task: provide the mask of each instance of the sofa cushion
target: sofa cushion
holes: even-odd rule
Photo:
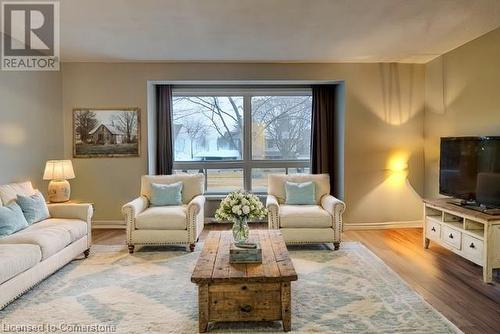
[[[56,228],[60,230],[66,230],[70,235],[71,244],[72,243],[78,240],[87,235],[88,231],[88,226],[84,221],[77,219],[50,218],[38,223],[31,226],[28,229],[32,231],[40,230],[46,228]]]
[[[31,268],[40,262],[42,257],[40,247],[36,245],[28,244],[6,244],[4,245],[0,245],[0,284]]]
[[[280,226],[284,228],[325,228],[332,227],[332,216],[320,206],[314,205],[281,205],[279,209],[279,216]]]
[[[25,229],[17,233],[0,239],[0,244],[32,244],[37,245],[40,247],[42,254],[42,260],[44,260],[63,249],[72,242],[72,236],[67,226],[59,225],[54,223],[50,224],[43,222],[32,225]]]
[[[0,207],[0,237],[7,236],[12,234],[29,226],[29,225],[23,213],[21,207],[17,203],[13,202],[5,206]]]
[[[35,191],[32,186],[31,182],[27,181],[28,182],[16,183],[7,184],[3,185],[0,185],[0,199],[3,203],[5,205],[16,199],[18,194],[25,196],[29,196],[34,195]]]
[[[33,195],[29,196],[17,195],[17,203],[21,208],[24,215],[29,225],[30,224],[37,223],[50,217],[49,211],[44,196],[37,190]]]
[[[153,230],[183,230],[187,229],[187,206],[175,206],[153,207],[148,208],[136,217],[136,229]]]

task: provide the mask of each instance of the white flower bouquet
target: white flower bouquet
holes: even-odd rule
[[[267,213],[267,210],[257,196],[252,194],[240,191],[230,193],[221,201],[220,205],[215,214],[215,218],[219,221],[232,221],[247,220],[266,217]]]
[[[216,221],[230,221],[234,222],[232,230],[234,239],[236,243],[244,243],[248,239],[249,233],[249,228],[247,223],[249,219],[264,218],[267,214],[267,210],[257,196],[246,192],[238,191],[229,193],[221,202],[221,203],[215,214]]]

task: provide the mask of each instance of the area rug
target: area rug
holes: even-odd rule
[[[199,246],[194,253],[187,253],[183,249],[167,248],[146,248],[129,255],[124,247],[110,246],[95,246],[89,259],[74,261],[37,286],[0,312],[1,332],[17,331],[28,326],[50,333],[65,332],[167,333],[197,333],[197,287],[190,282],[190,275],[199,254]],[[292,332],[299,333],[461,333],[456,327],[428,304],[377,257],[360,243],[344,243],[339,251],[332,251],[325,248],[314,249],[301,247],[291,248],[290,253],[300,279],[292,284]],[[263,333],[273,332],[282,333],[281,322],[260,323],[218,323],[210,325],[209,330],[215,333],[236,333],[240,332]]]

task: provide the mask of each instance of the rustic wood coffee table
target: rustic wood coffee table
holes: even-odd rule
[[[229,264],[229,250],[232,239],[231,231],[213,231],[209,233],[203,249],[192,274],[191,281],[198,285],[199,319],[199,331],[203,333],[207,331],[208,323],[212,321],[271,321],[282,320],[284,331],[291,331],[291,281],[297,280],[297,275],[291,261],[284,241],[280,231],[276,230],[251,230],[250,241],[259,239],[262,250],[262,264]]]

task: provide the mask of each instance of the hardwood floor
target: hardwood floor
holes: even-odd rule
[[[500,333],[500,275],[496,271],[493,284],[483,284],[482,279],[482,268],[431,242],[429,249],[425,250],[422,246],[422,229],[388,229],[382,230],[344,231],[344,241],[358,241],[362,243],[380,258],[428,302],[466,333]],[[125,244],[125,230],[94,230],[93,235],[93,243],[104,245]],[[224,224],[207,224],[201,236],[203,241],[210,230],[230,229],[230,225]],[[267,228],[267,224],[252,224],[252,228]]]

